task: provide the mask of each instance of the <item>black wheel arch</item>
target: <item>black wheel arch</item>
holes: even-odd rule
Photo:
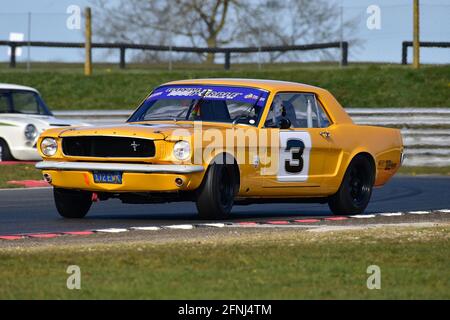
[[[1,151],[6,154],[6,158],[8,158],[8,160],[15,160],[15,159],[11,151],[11,149],[8,142],[4,138],[0,137],[0,144],[2,144],[8,149]]]
[[[196,203],[199,216],[204,219],[224,219],[230,214],[234,201],[235,196],[239,193],[240,185],[240,172],[235,158],[231,155],[229,153],[221,152],[214,157],[210,162],[205,173],[203,180],[200,186],[196,191]]]
[[[376,168],[375,161],[371,154],[366,152],[361,152],[354,155],[349,162],[341,181],[339,187],[336,192],[328,197],[328,204],[333,214],[341,215],[358,214],[362,214],[366,208],[370,200],[373,188],[376,178]]]
[[[346,173],[352,162],[359,157],[366,159],[369,164],[370,164],[375,181],[376,179],[376,169],[375,160],[373,156],[368,152],[359,152],[352,156],[347,163],[345,170],[342,170],[342,175],[340,176],[339,185],[336,187],[339,188],[343,181]]]
[[[352,161],[358,157],[361,157],[367,160],[371,167],[374,178],[376,178],[376,165],[374,157],[371,154],[367,152],[360,152],[356,154],[355,154],[349,163],[348,162],[347,169],[348,167]]]
[[[2,143],[6,144],[6,147],[7,145],[9,149],[9,144],[8,143],[4,138],[0,137],[0,143]]]

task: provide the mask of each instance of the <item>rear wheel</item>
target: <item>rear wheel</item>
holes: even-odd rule
[[[64,189],[54,188],[54,199],[56,207],[58,212],[62,217],[69,218],[83,218],[88,212],[92,204],[92,193],[83,191],[76,191]]]
[[[347,169],[340,187],[336,194],[330,197],[328,203],[331,210],[334,214],[339,215],[362,214],[366,208],[370,200],[375,178],[375,168],[370,160],[363,156],[356,156],[351,162]]]
[[[235,165],[223,164],[214,163],[209,167],[201,187],[199,189],[196,204],[200,218],[205,219],[222,219],[227,218],[232,208],[234,202],[234,198],[237,191],[238,185],[236,174],[236,169]]]
[[[4,140],[0,139],[0,153],[1,161],[10,161],[14,160],[14,159],[10,151],[8,144]]]

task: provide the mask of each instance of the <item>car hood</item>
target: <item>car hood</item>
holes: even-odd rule
[[[122,125],[110,125],[90,127],[81,127],[69,128],[62,130],[59,134],[60,137],[83,136],[120,136],[146,138],[156,140],[161,140],[166,138],[166,135],[161,132],[162,126],[150,126],[142,125],[124,124]]]
[[[80,136],[90,136],[94,135],[109,136],[116,136],[137,137],[158,140],[177,140],[186,137],[192,136],[195,127],[193,123],[186,122],[184,123],[165,123],[138,122],[134,123],[127,123],[119,125],[111,125],[90,127],[70,128],[63,130],[59,133],[59,137]],[[203,124],[201,129],[205,130],[209,128],[213,128],[217,129],[221,127],[229,127],[232,125],[224,124]]]

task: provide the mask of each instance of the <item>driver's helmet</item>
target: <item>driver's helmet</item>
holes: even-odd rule
[[[273,123],[277,123],[284,115],[285,117],[285,112],[282,99],[278,96],[275,96],[274,101],[273,99],[272,118]]]

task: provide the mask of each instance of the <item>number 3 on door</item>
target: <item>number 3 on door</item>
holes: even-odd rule
[[[307,181],[308,177],[311,146],[311,140],[309,132],[280,132],[280,143],[279,158],[277,180],[283,182],[302,182]]]

